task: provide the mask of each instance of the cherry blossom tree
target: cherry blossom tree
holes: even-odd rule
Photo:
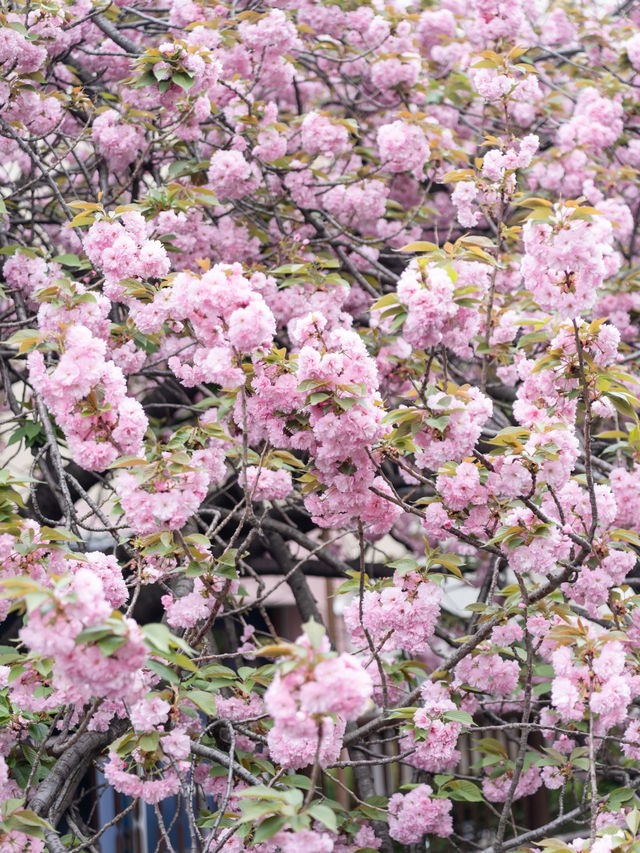
[[[0,851],[101,851],[108,830],[142,807],[154,816],[159,850],[176,851],[171,827],[183,823],[190,853],[362,853],[424,850],[631,853],[640,850],[640,398],[640,189],[640,6],[635,2],[476,0],[362,2],[305,0],[139,0],[10,0],[0,11],[2,470],[0,474]],[[270,604],[283,589],[295,604],[299,628],[277,631]],[[88,807],[110,791],[124,796],[122,810],[99,826]],[[532,819],[523,805],[541,793],[547,806]],[[335,595],[323,601],[312,578],[330,579]],[[481,827],[461,818],[471,803]]]

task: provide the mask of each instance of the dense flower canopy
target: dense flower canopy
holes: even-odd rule
[[[0,10],[0,301],[2,400],[0,496],[0,851],[99,850],[104,831],[88,817],[88,777],[133,800],[113,821],[149,804],[166,851],[172,843],[160,805],[169,801],[195,852],[208,853],[359,853],[431,850],[638,851],[640,844],[640,466],[640,4],[551,0],[371,0],[114,1],[12,0]],[[276,628],[273,607],[285,590],[297,612],[291,628]],[[542,793],[546,808],[532,820],[523,805]],[[463,818],[465,803],[474,803],[484,834]]]

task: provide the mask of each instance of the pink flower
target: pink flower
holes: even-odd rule
[[[92,136],[100,153],[104,156],[110,168],[116,171],[121,171],[134,162],[139,153],[145,145],[144,131],[141,127],[125,123],[116,110],[108,109],[95,118],[92,129]]]
[[[420,174],[430,154],[429,145],[420,127],[398,120],[390,124],[384,125],[377,130],[377,141],[382,168],[391,172],[402,172],[407,171]]]
[[[133,726],[137,731],[146,732],[152,731],[160,725],[166,723],[171,706],[164,700],[157,696],[153,696],[142,700],[133,705],[131,709],[130,719]]]
[[[413,844],[419,842],[426,833],[432,833],[444,838],[452,832],[452,819],[450,813],[452,806],[451,800],[445,799],[431,799],[432,790],[429,785],[421,784],[405,795],[397,793],[390,798],[388,806],[389,820],[389,831],[392,838],[403,844]]]
[[[289,496],[293,488],[291,474],[283,469],[273,470],[248,466],[245,470],[245,474],[249,491],[253,500],[257,501],[266,500],[282,500]]]
[[[322,154],[329,157],[335,157],[350,150],[349,132],[343,124],[331,121],[328,117],[313,111],[306,114],[301,126],[301,138],[303,150],[310,154]]]
[[[248,162],[240,151],[232,150],[218,150],[212,156],[208,172],[208,180],[213,189],[220,198],[235,199],[240,198],[253,192],[257,187],[259,181],[258,172],[254,164]]]

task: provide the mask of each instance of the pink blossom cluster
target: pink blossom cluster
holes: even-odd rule
[[[441,590],[436,584],[413,571],[402,576],[396,571],[391,585],[385,586],[379,591],[367,590],[362,599],[362,623],[360,619],[360,603],[357,597],[344,610],[344,620],[353,642],[361,645],[366,639],[365,630],[369,633],[376,648],[382,647],[385,652],[400,649],[412,655],[421,655],[427,653],[440,611]]]
[[[555,369],[541,371],[536,369],[536,360],[523,358],[517,361],[515,367],[516,375],[521,381],[516,393],[517,398],[513,407],[514,415],[520,424],[527,427],[545,430],[558,425],[574,426],[577,404],[574,397],[568,393],[576,387],[576,378],[567,375],[560,365]],[[563,447],[570,444],[573,432],[568,432],[566,440],[562,443]],[[539,438],[534,440],[542,442],[545,440]]]
[[[587,564],[582,567],[574,584],[564,586],[566,596],[581,606],[586,608],[590,616],[597,618],[598,608],[608,603],[611,590],[622,585],[626,578],[636,565],[637,557],[633,551],[612,548],[607,555],[592,561],[593,565]]]
[[[210,382],[226,387],[235,388],[244,383],[245,375],[241,365],[242,354],[269,349],[276,329],[275,318],[260,292],[266,278],[260,272],[247,279],[243,274],[240,264],[226,265],[218,264],[200,276],[187,272],[180,273],[174,278],[170,292],[161,308],[165,315],[181,323],[188,322],[194,338],[194,347],[169,359],[169,366],[186,387],[190,387],[200,382]]]
[[[122,604],[122,596],[116,592],[115,597],[107,598],[100,575],[89,568],[79,568],[67,582],[61,581],[54,591],[54,607],[49,610],[43,606],[30,610],[28,622],[20,631],[20,638],[33,653],[52,660],[51,685],[55,693],[47,700],[48,707],[70,704],[80,709],[94,698],[110,699],[113,707],[122,708],[122,701],[134,702],[146,692],[142,668],[147,656],[142,632],[133,619],[120,618],[113,626],[118,640],[113,651],[103,651],[98,644],[82,641],[82,631],[101,625],[110,617],[114,604]],[[13,689],[19,691],[20,685],[14,683]]]
[[[93,551],[86,552],[80,561],[61,548],[50,542],[38,523],[32,520],[24,520],[15,533],[4,533],[0,535],[0,564],[2,568],[2,578],[28,576],[32,581],[53,590],[55,579],[64,576],[71,578],[81,569],[88,569],[99,578],[106,600],[113,609],[121,607],[128,599],[128,591],[115,556]],[[9,608],[9,601],[3,598],[0,602],[0,617],[4,620]]]
[[[586,87],[580,90],[574,111],[570,120],[562,124],[558,131],[558,141],[561,147],[568,149],[579,146],[594,150],[598,150],[614,144],[622,132],[623,126],[623,107],[619,99],[610,99],[601,95],[595,87]]]
[[[389,494],[389,488],[382,477],[376,475],[376,470],[368,451],[384,434],[378,391],[378,378],[376,365],[356,331],[339,327],[329,330],[325,316],[313,313],[299,319],[290,329],[295,341],[300,345],[297,361],[297,377],[300,387],[311,386],[323,399],[316,403],[309,396],[308,419],[310,430],[308,447],[313,457],[313,470],[324,489],[306,497],[305,504],[315,522],[323,527],[331,527],[358,519],[366,526],[369,535],[376,537],[388,532],[399,513],[399,508],[371,489]]]
[[[473,463],[465,461],[456,466],[447,466],[447,470],[437,476],[436,483],[437,491],[446,507],[454,511],[466,509],[468,505],[482,505],[486,503],[488,494],[487,487],[481,483],[480,468]]]
[[[416,175],[421,174],[425,164],[429,158],[430,150],[428,142],[422,130],[418,125],[410,124],[404,121],[397,120],[389,124],[382,125],[377,132],[377,142],[382,168],[393,173],[399,173],[408,171]]]
[[[38,136],[43,136],[53,131],[64,117],[63,108],[59,99],[53,96],[47,96],[33,89],[21,88],[15,98],[0,104],[0,112],[4,113],[5,120],[15,123],[24,134],[32,134]],[[5,84],[0,89],[0,97],[9,94],[9,87]]]
[[[38,313],[38,326],[42,333],[64,334],[66,328],[77,325],[88,328],[95,337],[100,338],[107,343],[108,353],[120,368],[116,356],[117,348],[111,338],[111,323],[109,317],[111,303],[102,293],[88,291],[81,282],[72,282],[65,278],[57,278],[54,266],[48,287],[36,294],[36,300],[39,304]],[[130,341],[128,348],[131,352],[130,361],[139,360],[141,354],[144,361],[145,355],[136,349]]]
[[[300,128],[302,148],[307,153],[313,155],[321,154],[329,158],[349,152],[351,147],[350,143],[349,132],[345,124],[333,121],[327,116],[312,110],[306,114]]]
[[[637,33],[626,41],[624,46],[629,60],[636,71],[640,70],[640,34]]]
[[[171,235],[170,240],[175,249],[171,258],[172,266],[175,270],[196,268],[197,259],[210,258],[215,262],[229,264],[241,261],[246,264],[253,264],[259,259],[260,245],[258,238],[251,235],[246,225],[236,220],[231,212],[227,215],[221,215],[214,223],[204,215],[201,210],[194,208],[186,211],[161,210],[152,222],[157,233],[162,236]]]
[[[612,252],[612,230],[609,221],[603,216],[595,215],[589,220],[575,218],[573,209],[561,208],[557,210],[557,220],[555,224],[541,223],[529,220],[524,224],[523,233],[525,252],[520,266],[525,286],[531,293],[541,309],[564,318],[574,319],[594,306],[598,291],[607,277],[615,273],[619,265],[619,259]]]
[[[38,838],[24,833],[14,829],[7,831],[0,831],[0,842],[2,845],[3,853],[43,853],[45,842]]]
[[[135,771],[126,769],[125,761],[115,752],[110,752],[108,760],[104,766],[103,772],[107,780],[117,791],[133,798],[139,798],[151,805],[156,804],[169,797],[176,795],[180,789],[180,778],[176,770],[170,767],[163,767],[159,778],[153,779],[145,779],[139,776]]]
[[[387,198],[389,191],[384,182],[375,179],[354,182],[337,184],[327,191],[323,198],[323,208],[340,222],[345,225],[357,225],[366,233],[373,233],[379,219],[384,216]],[[314,206],[315,193],[309,195],[307,202],[300,205],[304,207]]]
[[[635,462],[631,469],[615,466],[610,473],[610,481],[617,507],[616,526],[624,528],[632,528],[639,516],[640,510],[640,470]]]
[[[123,290],[117,284],[123,279],[132,277],[161,279],[169,272],[170,264],[165,248],[159,241],[148,239],[145,220],[138,211],[129,211],[121,214],[119,221],[100,220],[94,223],[89,229],[83,241],[84,251],[93,264],[104,272],[106,277],[105,294],[110,298],[116,300],[122,298]]]
[[[216,698],[216,709],[220,718],[236,721],[246,721],[252,718],[259,717],[264,714],[264,703],[261,697],[255,693],[228,696],[218,695]]]
[[[132,724],[135,730],[141,732],[150,732],[166,723],[172,706],[158,695],[151,695],[143,698],[132,706],[129,716]]]
[[[452,10],[447,8],[424,10],[420,15],[417,27],[417,37],[421,50],[428,56],[434,58],[441,55],[440,48],[456,34],[456,19]]]
[[[194,578],[192,591],[176,598],[169,594],[162,596],[161,602],[165,610],[167,622],[172,628],[193,628],[198,622],[205,621],[219,606],[219,600],[226,585],[225,579],[215,575],[206,585],[201,578]],[[237,591],[237,581],[232,581],[229,590],[232,594]]]
[[[309,853],[332,853],[335,849],[333,836],[326,832],[319,832],[315,830],[303,830],[297,832],[284,830],[278,833],[274,838],[274,842],[278,845],[278,849],[283,853],[298,853],[302,848]]]
[[[627,663],[624,645],[616,639],[601,644],[590,663],[568,646],[559,646],[551,653],[550,658],[555,674],[552,684],[551,702],[564,722],[582,720],[588,711],[597,715],[597,730],[604,733],[612,727],[625,721],[630,703],[638,688],[639,677],[634,674]]]
[[[212,155],[207,175],[209,183],[220,200],[237,199],[250,194],[256,190],[259,184],[260,174],[256,164],[249,162],[240,150],[219,150]]]
[[[608,485],[600,483],[594,485],[593,495],[576,480],[571,480],[556,492],[557,503],[549,493],[545,494],[542,500],[544,511],[558,522],[563,524],[563,531],[570,529],[577,533],[586,534],[590,529],[593,516],[592,505],[592,499],[595,504],[597,511],[597,519],[596,532],[600,535],[614,524],[617,514],[617,507],[614,493]],[[558,503],[563,511],[563,518],[561,517]]]
[[[145,473],[151,466],[156,471],[151,478],[126,470],[120,471],[116,483],[116,492],[128,523],[136,533],[143,535],[162,530],[176,530],[181,528],[189,517],[195,513],[206,496],[210,486],[225,478],[225,450],[213,443],[203,449],[193,451],[187,464],[182,461],[175,462],[170,451],[163,451],[159,460],[144,467]]]
[[[502,181],[507,171],[512,171],[519,168],[525,168],[529,166],[539,146],[539,137],[533,134],[524,137],[520,142],[519,149],[509,148],[505,150],[491,149],[484,155],[482,163],[482,176],[493,182],[498,183]]]
[[[340,753],[346,721],[356,719],[364,710],[373,690],[370,676],[351,654],[327,655],[328,646],[325,639],[320,651],[316,652],[310,647],[307,639],[304,635],[298,641],[307,651],[296,668],[283,674],[277,672],[264,697],[266,710],[274,720],[274,725],[267,736],[270,756],[284,767],[299,768],[312,764],[317,753],[320,765],[324,767],[336,761]]]
[[[571,549],[571,542],[567,536],[562,533],[559,527],[540,527],[539,520],[530,511],[517,508],[505,514],[504,523],[511,528],[519,527],[519,538],[501,543],[501,549],[511,569],[517,574],[534,573],[540,576],[548,576],[554,573],[559,561],[569,557]]]
[[[320,824],[316,823],[314,829],[301,829],[297,831],[287,828],[279,831],[266,841],[253,844],[247,848],[241,838],[235,834],[225,841],[220,849],[222,853],[243,853],[248,849],[256,853],[295,853],[302,849],[311,853],[351,853],[356,851],[356,847],[352,845],[342,845],[335,834],[325,829],[320,829]],[[363,840],[369,837],[362,833]],[[372,836],[371,830],[367,827]]]
[[[458,222],[465,228],[474,228],[478,223],[482,217],[482,211],[480,207],[479,189],[475,181],[469,180],[462,180],[457,182],[451,196],[451,201],[454,205],[456,209]]]
[[[524,23],[524,16],[523,3],[518,0],[473,0],[472,7],[475,13],[475,18],[471,28],[477,38],[485,44],[495,42],[502,38],[515,39]]]
[[[622,745],[623,752],[626,757],[636,760],[640,759],[640,721],[634,718],[627,726],[624,733],[624,742]]]
[[[0,28],[0,64],[4,66],[6,71],[13,71],[17,74],[27,74],[35,72],[43,65],[46,60],[47,54],[44,46],[28,39],[23,33],[10,25]]]
[[[110,169],[120,171],[132,164],[145,145],[145,139],[143,129],[139,126],[123,122],[117,110],[109,109],[97,116],[94,121],[92,129],[92,136],[98,150],[105,159]]]
[[[15,288],[23,293],[25,297],[30,298],[34,296],[37,291],[44,288],[57,278],[61,270],[60,265],[37,256],[33,256],[18,251],[5,261],[3,272],[6,282],[10,287]]]
[[[419,784],[405,795],[396,792],[390,799],[388,804],[389,824],[389,833],[393,839],[403,844],[413,844],[419,842],[427,832],[443,837],[450,835],[452,831],[452,818],[450,814],[452,804],[450,800],[434,798],[432,788],[425,784]]]
[[[272,444],[281,448],[310,450],[314,443],[311,431],[293,429],[296,416],[300,411],[304,410],[307,394],[298,390],[299,381],[292,365],[288,368],[266,363],[258,360],[255,366],[255,371],[250,384],[250,396],[236,404],[235,421],[239,426],[246,421],[248,439],[254,444],[266,439]]]
[[[465,261],[457,262],[449,268],[432,263],[421,267],[417,261],[412,261],[402,274],[397,286],[398,299],[408,310],[402,333],[404,339],[417,348],[426,349],[442,343],[458,355],[464,357],[470,354],[470,341],[480,329],[480,318],[478,312],[468,306],[457,304],[455,290],[462,289],[465,299],[480,299],[489,287],[489,273],[486,265]]]
[[[104,470],[121,455],[139,455],[142,450],[142,442],[148,422],[141,404],[127,393],[126,381],[121,369],[106,358],[106,344],[103,340],[94,336],[89,329],[81,325],[73,325],[68,328],[61,341],[61,353],[55,369],[49,374],[42,351],[35,350],[29,354],[28,363],[30,380],[63,431],[76,462],[88,470]]]
[[[373,726],[394,738],[417,782],[426,774],[452,773],[452,780],[389,788],[389,831],[398,849],[454,833],[449,791],[472,772],[490,804],[573,783],[589,797],[588,770],[598,775],[590,838],[566,839],[573,853],[607,853],[630,846],[631,808],[607,803],[609,773],[633,776],[640,756],[640,608],[634,595],[640,494],[637,386],[639,323],[640,11],[630,3],[527,3],[522,0],[374,0],[353,3],[271,0],[264,4],[120,0],[97,16],[90,1],[16,3],[0,20],[0,150],[2,250],[2,446],[33,450],[33,483],[0,476],[0,619],[17,607],[21,643],[0,670],[10,721],[0,735],[0,801],[20,796],[37,731],[48,729],[46,750],[83,730],[107,732],[115,715],[128,730],[105,764],[107,785],[153,805],[179,793],[203,843],[224,853],[348,853],[385,846],[355,808],[331,831],[313,819],[336,807],[317,788],[306,800],[290,770],[369,757],[354,773],[360,800],[383,759],[367,749],[368,719],[353,752],[343,749],[347,721],[356,729],[372,698],[381,706]],[[192,524],[224,549],[232,533],[243,573],[270,547],[260,531],[271,515],[290,527],[291,557],[351,561],[350,539],[379,540],[362,554],[377,567],[343,615],[363,662],[305,638],[259,670],[219,662],[268,656],[249,613],[264,597],[216,573],[214,556],[198,535],[159,535]],[[486,712],[520,738],[523,701],[533,687],[530,723],[542,730],[520,766],[506,752],[469,768],[457,750],[465,713]],[[148,655],[140,627],[117,610],[141,605],[153,581],[163,583],[164,622],[197,648],[190,667],[168,670]],[[47,517],[47,489],[67,527],[90,537],[123,533],[115,555],[67,550],[61,534],[15,514]],[[275,832],[278,808],[232,829],[248,805],[239,776],[265,784],[268,809],[286,792],[287,821]],[[55,488],[62,431],[62,464],[80,466],[89,497],[72,505]],[[456,567],[462,566],[466,590],[481,603],[463,617],[448,598],[446,630],[438,625]],[[194,692],[200,677],[214,692],[214,725],[204,733]],[[1,850],[42,849],[45,844],[13,830],[0,835]],[[211,819],[190,810],[194,783],[221,811]],[[197,630],[219,617],[229,629],[221,651]],[[400,544],[411,558],[390,579],[380,567]],[[213,743],[234,758],[229,769],[204,756]],[[519,806],[507,820],[503,846],[515,845]],[[594,768],[586,757],[590,731],[598,747]],[[206,749],[189,759],[194,732]],[[41,773],[26,786],[39,799]],[[126,579],[117,563],[129,548]],[[402,720],[398,708],[421,696]]]
[[[492,802],[505,802],[511,789],[513,777],[513,770],[497,775],[487,776],[482,783],[482,791],[485,797]],[[522,770],[513,794],[514,800],[531,795],[540,788],[542,782],[540,769],[534,765]]]
[[[460,684],[468,684],[473,688],[492,695],[501,696],[507,696],[515,690],[520,676],[520,667],[517,660],[506,660],[498,654],[482,652],[474,656],[470,655],[464,658],[455,667],[455,683]]]
[[[252,500],[256,501],[271,500],[283,500],[287,498],[293,489],[292,478],[290,472],[284,469],[273,470],[268,468],[253,466],[248,466],[243,470],[246,477],[247,487]]]
[[[463,458],[469,456],[479,437],[483,426],[487,419],[491,417],[493,406],[491,400],[477,388],[471,387],[467,389],[446,393],[437,391],[426,398],[426,409],[423,419],[424,426],[417,432],[414,440],[418,450],[416,454],[416,465],[436,471],[446,462],[451,461],[461,462]],[[446,424],[440,425],[430,424],[428,420],[446,418]]]
[[[490,494],[499,498],[513,498],[529,494],[533,485],[533,481],[531,472],[523,460],[516,456],[504,455],[491,460],[492,470],[487,479],[487,489]]]
[[[610,323],[603,323],[587,324],[583,321],[578,321],[577,335],[583,352],[599,367],[606,367],[615,362],[617,357],[620,340],[620,333],[616,326]],[[578,361],[578,355],[576,337],[576,333],[572,324],[566,321],[561,324],[557,333],[549,343],[549,349],[557,351],[566,365],[575,365]]]
[[[416,710],[413,719],[414,729],[402,738],[399,744],[402,751],[415,748],[415,752],[407,757],[408,764],[428,772],[442,773],[453,769],[459,760],[460,754],[456,747],[462,724],[457,722],[444,720],[442,715],[449,711],[454,711],[458,708],[451,698],[449,689],[443,684],[426,680],[423,684],[421,690],[423,705]]]
[[[475,180],[463,180],[457,181],[451,195],[451,200],[457,211],[458,222],[465,228],[472,228],[476,226],[484,213],[490,211],[496,215],[500,216],[500,205],[504,203],[504,197],[512,193],[515,188],[514,173],[516,169],[529,167],[539,146],[539,137],[530,133],[520,141],[518,148],[506,147],[490,149],[483,157],[480,173]]]
[[[350,826],[350,834],[342,833],[337,835],[326,829],[316,822],[312,830],[303,829],[296,832],[289,829],[281,830],[266,841],[251,845],[250,849],[256,853],[297,853],[301,849],[313,853],[355,853],[364,848],[378,850],[382,843],[368,824],[360,822],[357,830],[354,835]],[[243,853],[247,849],[242,839],[235,834],[222,845],[221,853]]]

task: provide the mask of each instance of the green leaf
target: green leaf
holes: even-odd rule
[[[77,542],[81,541],[77,536],[62,528],[53,528],[46,526],[41,526],[40,531],[41,537],[49,541],[64,541]]]
[[[315,380],[310,379],[302,381],[298,386],[296,390],[301,393],[309,392],[321,387],[326,386],[327,383],[323,380]]]
[[[260,819],[269,814],[279,810],[282,806],[281,802],[274,804],[273,802],[249,800],[240,804],[242,812],[242,817],[239,823],[247,823],[256,824]]]
[[[263,785],[257,785],[253,786],[250,786],[233,795],[242,798],[260,798],[266,800],[285,801],[285,797],[282,791]]]
[[[377,310],[388,307],[393,305],[397,305],[399,301],[396,293],[392,292],[384,295],[379,299],[376,302],[371,308],[371,310]]]
[[[425,424],[435,430],[439,432],[443,432],[449,424],[450,419],[450,415],[444,415],[437,418],[431,417],[425,419]]]
[[[322,803],[313,803],[308,809],[309,814],[324,825],[328,829],[332,832],[337,833],[337,821],[335,813],[326,805]]]
[[[173,83],[181,88],[185,91],[189,91],[194,84],[194,78],[190,75],[185,72],[179,71],[173,74],[171,79]]]
[[[397,251],[404,252],[426,253],[433,252],[438,250],[438,246],[433,243],[425,241],[417,241],[404,246]],[[452,175],[457,174],[452,172],[442,178],[441,181],[454,180]],[[473,175],[472,170],[463,170],[465,175]]]
[[[323,626],[312,619],[302,625],[314,651],[319,649],[326,632],[324,626]]]
[[[211,543],[210,539],[202,534],[196,533],[185,536],[185,541],[188,543],[192,543],[203,546],[206,548],[211,548]]]
[[[346,411],[353,407],[359,400],[361,398],[351,397],[336,397],[335,400],[336,405],[344,411]]]
[[[636,418],[635,406],[639,405],[637,399],[632,395],[627,392],[613,391],[607,391],[606,395],[611,401],[618,412],[630,418]]]
[[[22,809],[12,813],[12,817],[18,817],[21,823],[29,827],[36,827],[44,829],[52,829],[51,824],[33,811],[29,809]]]
[[[57,256],[53,258],[54,261],[68,267],[79,267],[83,265],[83,261],[75,254],[63,254]]]
[[[484,799],[481,789],[473,782],[466,780],[456,780],[446,785],[447,796],[453,800],[471,802],[482,802]]]
[[[23,354],[30,351],[32,349],[40,342],[40,333],[38,330],[30,329],[22,329],[12,334],[5,343],[18,346],[18,354]]]
[[[316,405],[327,400],[331,398],[331,394],[324,392],[315,392],[310,394],[307,400],[307,405]]]
[[[634,799],[636,795],[634,791],[627,788],[616,788],[608,794],[608,805],[611,810],[615,811],[619,811],[622,805]]]
[[[508,756],[505,746],[496,739],[494,738],[482,738],[474,744],[475,749],[485,754],[494,755],[498,756],[506,760]]]
[[[138,77],[132,85],[132,88],[139,88],[155,84],[156,80],[155,76],[151,70],[144,72],[140,77]]]
[[[635,807],[631,812],[627,814],[625,819],[627,825],[634,836],[637,835],[640,824],[640,811]]]
[[[420,571],[422,568],[416,560],[412,558],[400,558],[386,564],[387,567],[395,569],[401,577],[412,571]]]
[[[472,726],[476,725],[473,720],[473,717],[468,713],[462,710],[453,710],[443,713],[443,720],[459,722],[468,726]]]
[[[633,531],[625,529],[615,529],[610,532],[610,536],[613,541],[624,541],[637,547],[640,547],[640,537]]]
[[[238,556],[237,549],[229,549],[218,558],[216,562],[215,573],[223,577],[233,580],[237,579],[236,561]]]
[[[104,656],[107,657],[111,656],[120,647],[127,643],[127,638],[121,636],[114,635],[98,640],[97,644]]]
[[[172,683],[176,684],[180,684],[180,678],[175,671],[165,664],[159,661],[150,658],[147,662],[146,666],[162,678]]]
[[[274,815],[263,820],[254,833],[253,838],[253,843],[256,844],[267,840],[277,833],[287,822],[287,818],[279,815]]]
[[[46,442],[46,435],[41,425],[33,422],[24,423],[14,431],[7,442],[7,447],[24,440],[25,444],[28,449],[35,447],[43,446]]]
[[[154,752],[158,748],[159,740],[159,731],[152,731],[154,732],[145,733],[140,737],[138,743],[141,749],[147,752]]]
[[[311,782],[309,777],[299,774],[291,774],[283,777],[282,782],[305,790],[309,790],[311,786]]]
[[[165,653],[170,652],[172,635],[168,627],[161,623],[151,623],[141,626],[149,644],[153,648]]]
[[[202,690],[191,690],[186,694],[186,698],[190,699],[194,704],[208,716],[216,716],[216,705],[215,698],[212,694]]]

